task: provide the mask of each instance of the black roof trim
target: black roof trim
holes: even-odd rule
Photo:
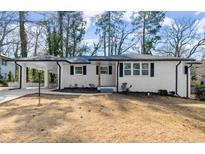
[[[89,59],[89,61],[196,61],[193,59]],[[17,61],[21,62],[19,61],[24,62],[48,62],[59,61],[66,62],[72,64],[90,64],[90,62],[71,62],[68,60],[45,60],[47,59],[43,60],[35,60],[17,59],[18,60],[13,59],[9,59],[6,61],[15,61],[19,62]]]
[[[17,61],[21,62],[19,61],[25,62],[30,61],[28,62],[33,62],[37,61],[42,62],[46,62],[44,61],[51,62],[62,61],[70,63],[69,61],[65,60],[47,60],[49,59],[45,60],[47,59],[43,60],[44,59],[39,60],[35,60],[27,59],[28,60],[24,59],[10,59],[6,61],[14,61],[19,62]]]
[[[188,62],[185,64],[199,64],[199,65],[203,63],[199,61],[191,61],[193,62]]]
[[[90,62],[71,62],[67,60],[31,60],[27,59],[29,60],[23,59],[16,59],[18,60],[12,59],[8,59],[10,60],[6,60],[9,61],[24,62],[66,62],[70,64],[90,64]]]
[[[63,58],[47,55],[43,55],[45,56],[40,56],[24,58],[14,59],[10,59],[7,61],[12,61],[31,62],[39,62],[37,61],[44,62],[48,62],[57,61],[66,62],[72,64],[89,64],[93,61],[115,61],[113,62],[122,61],[190,61],[195,61],[195,59],[184,58],[170,57],[151,56],[149,55],[139,55],[135,56],[129,55],[108,56],[109,57],[103,56],[77,56],[65,58]]]
[[[196,61],[193,59],[90,59],[90,61]]]

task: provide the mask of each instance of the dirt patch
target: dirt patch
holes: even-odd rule
[[[39,100],[37,95],[31,95],[14,100],[0,105],[0,142],[205,142],[205,102],[171,97],[151,96],[132,96],[113,94],[112,95],[90,96],[70,96],[48,95],[43,95],[40,101],[41,105],[38,106]]]

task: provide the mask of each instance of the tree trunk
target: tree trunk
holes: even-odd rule
[[[108,11],[108,21],[109,19],[108,24],[108,56],[112,55],[111,54],[111,11]]]
[[[20,11],[19,14],[19,30],[20,34],[21,48],[21,56],[23,57],[27,57],[27,35],[25,29],[25,13],[24,11]]]
[[[34,56],[37,56],[38,42],[39,37],[40,33],[37,33],[36,36],[34,50]]]
[[[60,49],[62,53],[63,51],[63,14],[64,12],[63,11],[59,11],[58,14],[58,21],[59,27],[60,41]]]
[[[67,15],[67,24],[66,35],[65,44],[66,52],[66,56],[67,58],[70,51],[69,50],[69,44],[70,30],[70,25],[69,27],[70,23],[70,17],[71,16]]]
[[[76,50],[76,30],[74,29],[73,42],[73,56],[75,56]]]
[[[103,37],[104,49],[104,56],[108,55],[106,53],[106,32],[104,32]]]
[[[146,51],[146,45],[145,47],[146,41],[145,37],[146,33],[145,35],[146,25],[146,12],[144,12],[143,19],[143,28],[142,41],[142,54],[147,54]]]

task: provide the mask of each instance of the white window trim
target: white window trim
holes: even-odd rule
[[[75,75],[83,75],[83,67],[81,66],[77,66],[73,67],[75,68]],[[76,68],[78,68],[78,67],[82,69],[82,73],[76,73]]]
[[[141,77],[139,76],[144,77],[149,77],[150,73],[150,62],[124,62],[123,64],[123,76],[128,76]],[[124,69],[126,67],[124,65],[126,64],[131,64],[131,75],[126,75],[124,72],[125,70],[129,70],[128,69]],[[134,69],[134,67],[133,67],[135,63],[141,64],[140,65],[140,69]],[[148,69],[142,69],[142,64],[148,64]],[[134,75],[134,70],[139,70],[140,72],[140,74],[138,75]],[[148,74],[147,75],[143,75],[142,72],[142,70],[148,70]]]
[[[141,65],[141,72],[140,70],[141,76],[149,76],[150,70],[149,66],[150,68],[150,63],[142,62]],[[148,69],[143,69],[142,65],[144,64],[148,64]],[[148,74],[147,75],[143,75],[142,71],[144,70],[147,70],[148,72]]]
[[[127,62],[123,64],[123,75],[126,76],[132,76],[133,75],[133,71],[131,70],[133,70],[133,66],[132,62]],[[129,69],[125,69],[125,64],[131,64],[131,68]],[[125,74],[125,70],[130,70],[132,72],[130,73],[132,74],[128,75]]]
[[[135,76],[140,76],[141,74],[141,63],[139,62],[133,62],[132,65],[132,75]],[[140,68],[138,69],[134,69],[134,64],[139,64]],[[134,74],[134,70],[139,70],[139,75]]]

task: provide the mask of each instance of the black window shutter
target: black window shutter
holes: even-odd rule
[[[87,66],[83,66],[83,75],[86,75],[87,74],[86,70],[87,72],[86,67]]]
[[[96,75],[100,74],[99,73],[99,66],[96,66]]]
[[[188,74],[188,66],[185,66],[184,69],[184,74]]]
[[[154,77],[154,63],[151,63],[150,68],[150,76],[153,77]]]
[[[120,63],[120,77],[123,77],[123,63]]]
[[[109,66],[109,73],[111,76],[112,72],[112,66]]]
[[[70,68],[70,75],[74,75],[74,66],[71,65]]]

